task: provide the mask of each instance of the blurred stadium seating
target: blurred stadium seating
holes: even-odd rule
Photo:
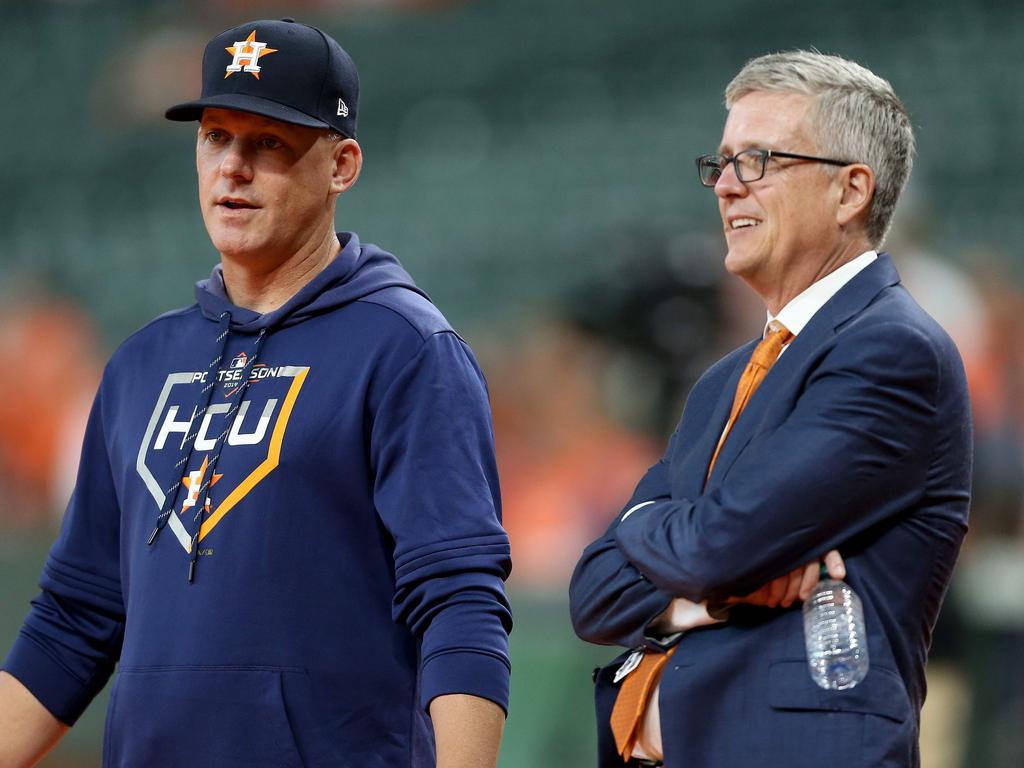
[[[360,140],[367,157],[363,178],[339,203],[338,225],[395,252],[476,348],[493,378],[522,343],[524,329],[551,319],[552,334],[569,327],[606,351],[578,356],[600,386],[593,421],[617,420],[632,460],[644,439],[657,446],[676,415],[687,373],[757,327],[755,301],[713,278],[693,277],[705,262],[684,260],[693,302],[724,320],[702,350],[683,350],[665,367],[667,345],[645,347],[611,318],[652,286],[627,285],[628,266],[656,252],[669,261],[691,242],[704,256],[717,231],[714,199],[697,184],[692,158],[717,146],[724,114],[721,90],[746,59],[768,51],[811,46],[858,60],[889,79],[912,113],[920,145],[906,215],[896,236],[940,263],[977,298],[998,345],[977,352],[976,401],[984,411],[979,477],[995,478],[977,494],[988,505],[974,511],[979,531],[1024,559],[1024,459],[1024,426],[1024,349],[1019,328],[986,308],[1019,306],[1024,270],[1020,129],[1024,122],[1024,5],[1006,0],[912,2],[900,0],[685,3],[596,0],[519,0],[515,2],[291,2],[213,2],[0,1],[0,103],[5,125],[0,152],[0,297],[11,307],[27,281],[62,305],[75,306],[94,322],[104,352],[92,353],[94,366],[125,336],[157,314],[192,301],[191,285],[216,263],[196,206],[191,127],[163,121],[163,108],[198,91],[198,60],[207,37],[240,21],[285,12],[330,31],[350,51],[361,69]],[[513,707],[501,767],[588,766],[594,762],[590,668],[612,654],[576,641],[568,625],[563,584],[526,571],[511,582],[515,607]],[[945,742],[926,740],[926,767],[1006,768],[1024,766],[1024,627],[970,614],[976,586],[964,584],[939,634],[936,694]],[[15,471],[0,462],[0,653],[6,650],[26,608],[65,491],[51,490],[33,525],[13,521]],[[45,766],[98,765],[103,713],[100,700]],[[526,541],[537,512],[511,488],[505,513],[524,548],[544,548],[544,539]],[[643,405],[623,368],[658,369],[665,386],[645,392]],[[588,497],[590,526],[601,527],[625,500],[611,490],[598,502]],[[530,446],[499,424],[498,449],[521,457]],[[0,382],[0,400],[15,391]],[[973,718],[960,716],[973,700]]]

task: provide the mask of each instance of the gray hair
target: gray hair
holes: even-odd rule
[[[861,65],[837,56],[811,51],[798,50],[763,56],[750,60],[729,84],[725,92],[725,104],[727,109],[748,93],[765,91],[803,94],[814,98],[813,129],[818,150],[831,157],[867,164],[875,173],[875,189],[868,217],[866,232],[873,247],[880,247],[888,231],[896,204],[912,169],[915,143],[911,121],[907,111],[889,83]]]

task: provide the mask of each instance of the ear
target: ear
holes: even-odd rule
[[[346,191],[355,184],[360,174],[362,166],[362,154],[360,145],[352,138],[344,138],[333,143],[331,150],[333,161],[333,167],[330,190],[331,194],[340,194]]]
[[[844,226],[861,217],[866,221],[873,197],[875,182],[873,172],[869,166],[862,164],[854,164],[841,169],[839,176],[839,180],[842,186],[838,209],[836,214],[838,225]]]

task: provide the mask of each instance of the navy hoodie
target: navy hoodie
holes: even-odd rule
[[[348,766],[358,768],[434,765],[434,747],[427,707],[436,695],[468,692],[507,707],[511,613],[502,585],[510,570],[509,544],[500,523],[499,491],[485,383],[471,351],[391,255],[344,232],[339,257],[282,307],[263,316],[230,304],[219,267],[197,286],[197,305],[159,317],[123,343],[108,365],[89,420],[76,489],[41,578],[41,591],[4,665],[61,721],[72,724],[119,666],[107,716],[104,766]]]

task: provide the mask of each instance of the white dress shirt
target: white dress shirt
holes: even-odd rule
[[[790,301],[773,317],[769,311],[762,335],[764,339],[771,321],[778,321],[797,337],[814,315],[848,282],[877,258],[877,253],[871,249],[843,265],[814,283]],[[701,626],[717,623],[725,620],[713,618],[708,612],[706,601],[696,603],[678,596],[645,629],[652,636],[670,636]],[[663,760],[659,701],[660,681],[652,693],[650,703],[645,712],[632,757],[653,760]],[[634,512],[642,513],[644,507],[655,502],[647,501],[634,506],[623,514],[623,521]],[[789,345],[785,345],[780,354],[784,353]]]

